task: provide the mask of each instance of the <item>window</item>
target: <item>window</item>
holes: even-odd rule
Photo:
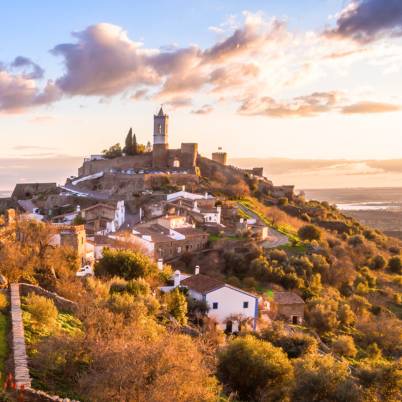
[[[243,308],[246,308],[244,309],[248,308],[249,304],[249,302],[245,301],[247,302],[243,302]]]
[[[214,310],[217,309],[218,309],[218,302],[213,302],[212,307]]]

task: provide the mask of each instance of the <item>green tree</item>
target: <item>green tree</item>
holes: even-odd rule
[[[250,334],[242,338],[238,338],[230,342],[228,346],[219,353],[218,360],[218,377],[231,391],[236,392],[241,400],[250,401],[262,400],[265,401],[281,401],[286,399],[293,377],[293,368],[285,353],[280,349],[265,341],[257,339]]]
[[[117,250],[105,248],[103,252],[103,256],[96,265],[95,268],[96,275],[101,276],[109,276],[107,277],[119,276],[127,280],[135,279],[135,278],[152,276],[157,274],[158,270],[155,263],[152,262],[150,258],[138,252],[127,250]]]
[[[125,144],[124,151],[126,155],[133,155],[133,139],[132,128],[130,128],[125,140]]]
[[[122,151],[121,147],[119,143],[116,144],[112,146],[108,149],[103,150],[102,153],[105,158],[110,159],[116,158],[122,156]]]
[[[137,142],[136,135],[135,133],[132,138],[132,144],[131,151],[133,155],[139,154],[138,153],[138,146]]]
[[[187,322],[187,315],[188,309],[187,300],[184,294],[176,287],[174,290],[166,294],[165,298],[167,307],[167,312],[177,320],[180,324],[185,325]]]
[[[320,231],[316,226],[309,224],[303,226],[298,230],[298,234],[301,239],[310,241],[315,240],[320,240],[321,236],[321,232]]]

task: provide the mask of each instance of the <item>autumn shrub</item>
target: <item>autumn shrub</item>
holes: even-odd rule
[[[355,357],[357,353],[357,350],[354,341],[352,337],[347,335],[339,335],[335,340],[332,346],[335,353],[345,357]]]
[[[248,401],[261,401],[286,400],[293,376],[293,368],[285,353],[280,349],[265,341],[256,339],[255,337],[249,335],[244,337],[233,340],[219,353],[217,374],[221,382],[232,392],[236,392],[241,400]]]
[[[301,239],[310,241],[315,240],[320,240],[321,236],[321,232],[320,231],[316,226],[309,224],[303,226],[298,230],[298,234]]]
[[[3,293],[0,293],[0,310],[2,311],[6,309],[8,305],[8,300],[7,296]]]
[[[371,260],[369,265],[371,269],[375,270],[379,270],[384,268],[386,264],[386,261],[384,257],[380,255],[374,256]]]
[[[55,325],[58,314],[58,311],[54,303],[51,299],[31,293],[25,298],[26,309],[31,315],[32,319],[37,326],[41,326],[52,327]]]
[[[359,387],[349,375],[349,368],[347,362],[338,362],[330,355],[323,356],[317,355],[312,355],[307,358],[298,360],[295,365],[295,384],[292,395],[292,402],[334,401],[361,402]]]
[[[401,258],[397,256],[393,256],[395,257],[391,257],[388,261],[388,268],[390,272],[397,274],[402,274],[402,265]]]

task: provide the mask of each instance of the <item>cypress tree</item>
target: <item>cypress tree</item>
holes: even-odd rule
[[[124,151],[126,155],[132,155],[133,153],[133,143],[132,128],[130,128],[125,141],[125,146]]]
[[[132,138],[132,151],[133,155],[136,155],[138,152],[138,147],[137,143],[136,134],[134,134]]]

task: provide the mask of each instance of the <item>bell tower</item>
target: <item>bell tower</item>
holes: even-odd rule
[[[153,145],[153,167],[160,168],[168,168],[168,151],[169,147],[168,142],[168,122],[169,116],[163,112],[162,105],[157,115],[154,115],[154,122]]]
[[[169,116],[163,112],[163,110],[162,105],[157,115],[154,115],[154,126],[153,143],[154,145],[159,144],[164,144],[168,145],[168,124]]]

